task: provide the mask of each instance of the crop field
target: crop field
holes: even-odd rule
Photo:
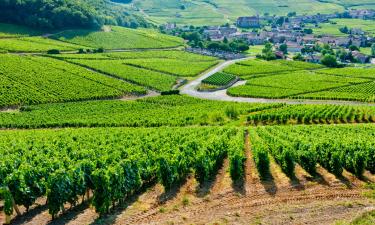
[[[131,29],[120,27],[110,27],[109,31],[78,30],[70,30],[61,32],[51,37],[61,41],[62,41],[78,45],[85,46],[89,48],[99,48],[101,47],[107,49],[134,49],[161,48],[159,49],[168,48],[182,46],[183,44],[182,39],[175,37],[161,34],[156,31],[148,29]]]
[[[294,61],[278,60],[269,62],[256,59],[241,61],[232,65],[217,58],[190,53],[178,49],[185,44],[181,39],[159,33],[155,30],[103,26],[102,31],[82,30],[68,30],[52,35],[27,28],[0,23],[0,224],[10,220],[11,224],[114,224],[311,224],[332,224],[349,221],[363,214],[360,219],[369,217],[364,212],[374,208],[375,160],[375,106],[362,102],[375,102],[375,72],[373,68],[355,67],[328,69],[321,65]],[[230,21],[239,15],[266,11],[273,14],[300,13],[341,11],[345,7],[353,7],[352,1],[240,1],[235,4],[227,0],[189,1],[135,1],[129,7],[141,15],[156,22],[171,21],[196,23]],[[245,103],[243,98],[236,98],[241,102],[206,100],[204,95],[233,100],[225,94],[225,90],[212,93],[197,92],[196,88],[225,86],[237,78],[245,80],[247,84],[227,89],[227,93],[232,96],[266,98],[288,98],[302,104],[272,103]],[[329,104],[304,104],[304,99],[363,101],[359,103],[334,101]],[[102,53],[77,53],[81,49],[107,49]],[[61,54],[42,54],[51,49],[66,51]],[[213,74],[198,84],[203,74]],[[255,102],[267,102],[261,98]]]
[[[168,91],[174,86],[181,77],[194,77],[214,66],[220,62],[217,58],[201,56],[196,54],[188,53],[181,51],[145,51],[144,55],[140,52],[127,52],[115,53],[93,54],[65,54],[54,56],[72,63],[93,69],[102,73],[134,83],[143,86],[159,91]],[[185,63],[190,63],[188,68]],[[184,61],[180,59],[184,57]]]
[[[282,107],[276,107],[265,110],[261,112],[255,112],[247,117],[247,122],[256,125],[263,124],[267,125],[282,124],[329,124],[352,123],[371,123],[375,122],[375,107],[371,106],[349,106],[341,105],[343,106],[335,105],[286,105]]]
[[[11,52],[46,52],[49,50],[53,49],[57,49],[63,51],[73,51],[82,48],[82,46],[77,45],[63,42],[50,39],[41,37],[22,37],[20,38],[13,38],[1,39],[0,44],[0,50],[3,50]]]
[[[71,65],[58,60],[41,58],[42,57],[32,57],[9,55],[1,55],[0,76],[2,80],[0,91],[1,92],[0,103],[1,107],[26,104],[34,104],[50,102],[72,101],[94,99],[120,97],[118,96],[128,95],[135,93],[141,94],[147,92],[143,88],[126,83],[121,81],[106,77],[100,74],[94,73],[77,66]],[[45,65],[50,65],[49,69],[45,69]]]
[[[188,176],[193,170],[198,181],[203,183],[215,175],[224,158],[228,155],[231,159],[232,167],[240,166],[244,160],[243,145],[244,135],[238,129],[210,128],[177,129],[173,128],[148,129],[104,128],[102,129],[85,129],[41,131],[29,131],[1,132],[1,146],[2,162],[0,169],[0,186],[7,186],[15,204],[29,208],[38,197],[46,196],[49,212],[53,217],[59,214],[65,203],[76,205],[79,197],[84,195],[89,190],[93,192],[93,199],[92,203],[99,214],[106,214],[112,205],[132,194],[145,184],[156,181],[160,182],[166,189],[170,189]],[[13,211],[12,204],[5,203],[5,212]],[[244,174],[237,170],[231,177],[236,179]],[[11,202],[12,198],[5,198],[5,202]],[[15,150],[22,146],[23,151]],[[28,184],[34,184],[32,189]],[[48,150],[42,146],[49,146]],[[14,164],[16,158],[18,163]]]
[[[340,12],[344,10],[344,7],[337,2],[327,3],[328,2],[301,0],[303,1],[290,0],[286,1],[275,0],[255,1],[256,0],[238,1],[236,5],[227,0],[212,0],[206,1],[200,0],[190,1],[164,0],[156,2],[149,0],[144,1],[136,0],[129,7],[130,11],[136,9],[141,11],[152,20],[160,24],[168,22],[181,24],[194,25],[220,25],[229,22],[234,22],[237,17],[242,16],[252,15],[268,13],[271,15],[285,15],[289,12],[297,12],[297,14],[305,14],[328,13]]]
[[[269,62],[258,60],[251,60],[240,62],[225,69],[224,72],[239,76],[243,79],[247,80],[246,85],[239,86],[228,89],[227,93],[232,96],[268,98],[284,98],[305,99],[328,100],[341,100],[374,102],[374,87],[375,70],[371,68],[350,67],[334,69],[329,69],[325,68],[321,65],[292,61],[281,61]]]
[[[9,38],[20,37],[29,36],[40,35],[41,33],[41,32],[27,27],[10,24],[4,23],[0,23],[0,38]]]
[[[372,20],[352,19],[331,19],[333,20],[331,21],[335,23],[326,23],[321,24],[319,28],[314,28],[314,34],[318,35],[321,34],[328,34],[336,36],[344,36],[347,34],[340,33],[339,28],[346,26],[350,29],[353,28],[359,28],[368,33],[374,35],[375,33],[375,25]]]
[[[97,60],[104,59],[154,59],[180,59],[182,58],[190,62],[200,62],[217,61],[218,59],[214,57],[206,56],[201,55],[179,50],[144,50],[142,51],[134,51],[116,52],[112,52],[93,54],[62,54],[54,55],[54,57],[65,59],[99,59]]]
[[[71,59],[66,60],[73,63],[91,68],[103,73],[109,74],[115,77],[129,81],[139,85],[145,86],[154,89],[161,91],[165,91],[170,90],[172,86],[176,83],[177,77],[169,74],[161,73],[156,71],[152,71],[142,68],[132,66],[125,64],[127,62],[123,60],[99,60]]]
[[[124,62],[125,64],[137,67],[143,68],[173,75],[183,77],[192,77],[196,76],[205,71],[211,67],[215,66],[219,62],[217,61],[198,62],[192,61],[194,62],[189,62],[189,67],[186,67],[187,60],[175,59],[129,59]]]
[[[182,96],[161,96],[131,101],[110,100],[104,101],[92,101],[72,103],[66,103],[48,104],[23,107],[20,112],[8,113],[0,113],[0,127],[5,128],[34,128],[57,127],[106,127],[110,126],[115,127],[123,126],[130,127],[149,127],[172,126],[207,125],[223,124],[238,119],[229,112],[233,111],[239,115],[245,115],[249,113],[273,107],[279,107],[281,104],[246,104],[219,102],[198,99]]]
[[[220,73],[216,73],[209,77],[203,80],[202,79],[202,83],[212,85],[219,86],[223,86],[227,85],[236,79],[236,76],[230,74],[219,72]]]
[[[251,139],[257,140],[253,144],[254,157],[256,158],[256,165],[262,177],[269,173],[267,162],[269,162],[268,155],[271,155],[280,166],[283,172],[288,176],[294,176],[295,172],[295,165],[298,164],[306,171],[310,174],[317,174],[316,167],[318,163],[328,171],[338,176],[342,175],[344,168],[359,177],[362,177],[366,169],[373,173],[375,173],[375,152],[374,143],[368,140],[372,140],[375,133],[374,126],[369,126],[365,125],[359,126],[322,126],[318,125],[313,127],[310,126],[262,127],[255,128],[251,133]]]
[[[335,75],[339,76],[352,77],[366,78],[371,79],[375,79],[375,68],[362,68],[349,67],[345,68],[335,69],[330,69],[320,70],[317,72],[321,73]]]

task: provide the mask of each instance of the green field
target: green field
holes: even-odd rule
[[[185,52],[174,47],[185,45],[181,39],[159,33],[154,30],[106,27],[101,31],[69,30],[44,38],[41,33],[22,27],[0,24],[0,225],[5,217],[13,223],[54,224],[109,224],[126,223],[128,214],[132,224],[137,222],[165,224],[155,218],[171,218],[178,214],[178,220],[166,224],[190,224],[190,219],[183,215],[196,215],[208,204],[211,211],[207,224],[216,224],[216,208],[222,208],[228,217],[220,217],[218,222],[242,224],[244,212],[256,211],[256,224],[263,205],[267,208],[297,206],[299,211],[311,211],[303,223],[319,216],[327,200],[340,210],[338,216],[359,211],[356,205],[363,207],[372,204],[364,195],[365,185],[373,185],[375,178],[375,106],[350,104],[346,105],[313,105],[273,103],[246,103],[206,100],[178,94],[175,85],[195,78],[223,61],[217,58]],[[230,95],[243,97],[348,100],[375,102],[375,72],[374,68],[354,67],[330,69],[318,64],[284,60],[266,61],[252,59],[238,62],[207,78],[201,83],[216,87],[228,84],[238,77],[248,83],[227,90]],[[352,6],[350,2],[293,0],[241,1],[235,4],[226,0],[184,1],[134,1],[135,6],[145,7],[144,11],[137,12],[158,21],[174,20],[177,12],[179,22],[212,23],[231,20],[238,15],[268,11],[278,14],[284,14],[290,11],[305,12],[329,12]],[[292,214],[276,221],[299,224],[301,219]],[[78,53],[78,49],[96,49],[102,47],[111,51]],[[62,54],[43,54],[50,49],[69,51]],[[305,201],[315,204],[305,208]],[[344,198],[346,203],[336,202]],[[17,215],[17,208],[23,213]]]
[[[374,36],[375,32],[375,24],[372,20],[352,19],[331,19],[332,23],[323,23],[319,24],[320,28],[313,28],[314,31],[313,31],[315,35],[320,35],[327,34],[337,36],[347,36],[347,34],[341,33],[339,30],[339,28],[346,26],[350,29],[355,28],[359,28],[368,33]]]
[[[49,58],[27,56],[5,55],[0,55],[1,62],[0,69],[0,78],[2,81],[0,85],[0,107],[28,104],[34,104],[50,102],[72,101],[105,98],[111,98],[134,94],[143,94],[147,91],[141,87],[137,86],[93,72],[91,72],[81,67],[76,66],[57,60]]]
[[[0,38],[8,38],[21,37],[30,36],[41,35],[42,32],[37,30],[22,26],[10,24],[2,23],[0,23]]]
[[[336,69],[326,69],[318,64],[311,64],[302,62],[288,61],[281,61],[269,62],[257,60],[250,60],[237,63],[223,70],[227,73],[239,76],[247,81],[246,85],[234,87],[227,90],[227,94],[234,96],[268,98],[289,98],[302,99],[333,100],[374,101],[375,92],[374,87],[375,71],[370,68],[361,68],[351,67]]]
[[[216,58],[210,57],[179,51],[146,51],[142,52],[130,52],[95,54],[65,54],[54,56],[56,57],[78,65],[84,66],[117,78],[123,79],[136,84],[160,91],[168,91],[174,86],[181,77],[194,77],[205,71],[215,65],[220,61]],[[188,68],[185,63],[190,63]]]
[[[154,30],[148,29],[132,29],[112,26],[107,28],[107,30],[100,31],[84,30],[69,30],[61,32],[52,36],[52,38],[62,41],[79,45],[86,46],[89,48],[99,48],[101,47],[105,49],[143,49],[152,48],[159,49],[175,47],[184,45],[182,39],[175,37],[162,34]]]
[[[336,3],[327,3],[322,1],[312,0],[290,0],[286,1],[276,0],[267,0],[263,1],[249,0],[243,0],[237,1],[235,5],[232,1],[224,0],[200,0],[188,1],[166,0],[157,1],[147,0],[135,0],[129,8],[133,10],[136,8],[137,10],[141,10],[144,16],[157,23],[175,22],[179,24],[208,25],[217,25],[224,24],[228,22],[233,22],[240,16],[244,16],[268,13],[271,15],[285,15],[290,12],[297,12],[297,14],[305,14],[328,13],[340,12],[344,10],[344,7]]]
[[[216,73],[207,78],[203,80],[202,81],[203,84],[206,84],[218,86],[224,86],[229,84],[236,79],[236,76],[230,74],[219,72],[220,73]]]
[[[259,112],[255,112],[247,117],[247,122],[251,124],[258,125],[292,124],[329,124],[352,123],[370,123],[375,122],[375,107],[371,106],[363,106],[317,105],[284,105],[286,106],[272,108]]]
[[[10,52],[46,52],[49,50],[53,49],[57,49],[63,51],[76,51],[81,48],[83,48],[84,47],[78,45],[72,44],[41,37],[27,37],[17,38],[1,39],[0,42],[0,50],[2,50]]]
[[[149,127],[172,126],[207,125],[219,125],[239,118],[232,118],[227,115],[227,110],[232,109],[240,115],[273,107],[278,107],[282,105],[278,104],[246,104],[219,102],[203,100],[182,96],[161,96],[159,97],[147,98],[134,101],[92,101],[72,103],[66,103],[48,104],[23,107],[20,112],[0,113],[0,127],[5,128],[32,128],[55,127],[106,127],[110,126],[115,127],[121,126],[132,127]]]

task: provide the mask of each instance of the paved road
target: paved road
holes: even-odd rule
[[[250,58],[245,58],[245,59],[225,61],[196,79],[192,81],[180,88],[180,92],[187,95],[198,98],[205,99],[221,101],[242,102],[253,103],[275,103],[298,104],[322,104],[345,105],[360,105],[375,106],[375,103],[369,103],[353,101],[348,101],[326,100],[305,100],[283,99],[276,99],[254,98],[238,97],[234,97],[227,95],[226,90],[221,90],[213,92],[201,92],[197,91],[197,87],[198,87],[202,80],[216,73],[221,71],[227,67],[239,61],[248,59]],[[244,85],[247,81],[240,81],[231,86],[237,86]]]

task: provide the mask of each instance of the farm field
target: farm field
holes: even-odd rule
[[[10,52],[46,52],[49,50],[53,49],[57,49],[63,51],[76,51],[81,48],[83,48],[84,47],[78,45],[67,43],[62,42],[46,38],[35,36],[37,37],[31,37],[11,38],[1,39],[0,42],[0,50],[2,50]]]
[[[0,23],[0,38],[23,37],[28,36],[41,35],[41,31],[37,31],[37,30],[22,26],[4,23]]]
[[[172,126],[211,125],[218,125],[239,120],[238,116],[273,107],[278,107],[282,104],[245,104],[220,102],[204,100],[183,96],[161,96],[131,101],[110,100],[104,101],[92,101],[72,103],[47,104],[41,105],[22,107],[19,112],[0,113],[0,128],[36,128],[59,127],[117,127],[121,126],[132,127],[149,127]]]
[[[85,30],[69,30],[61,32],[50,37],[58,40],[78,45],[86,46],[89,48],[120,49],[138,49],[157,48],[161,49],[165,48],[178,47],[183,45],[183,40],[179,38],[162,34],[150,29],[132,29],[120,27],[113,26],[107,28],[108,30],[101,31]]]
[[[30,56],[0,55],[1,60],[0,71],[1,71],[0,78],[2,81],[0,85],[0,92],[2,93],[0,99],[0,107],[4,107],[27,104],[35,104],[51,102],[73,101],[94,99],[113,98],[134,94],[145,94],[146,90],[141,87],[137,86],[92,72],[80,67],[76,66],[58,60],[47,58]],[[46,65],[50,65],[48,70],[44,69]]]
[[[247,121],[249,124],[258,125],[264,124],[264,125],[287,124],[329,124],[352,123],[370,123],[375,122],[375,107],[371,106],[349,106],[341,105],[343,106],[335,105],[286,105],[282,107],[276,107],[261,111],[262,112],[255,112],[247,117]]]
[[[303,221],[303,216],[307,221],[334,222],[338,220],[351,220],[366,208],[373,206],[373,201],[365,197],[360,193],[370,191],[361,179],[365,178],[374,181],[375,177],[370,173],[374,162],[373,143],[369,142],[375,133],[375,126],[368,125],[313,126],[275,126],[248,128],[249,135],[244,136],[244,129],[227,127],[183,128],[91,128],[44,130],[1,131],[0,145],[9,150],[4,152],[5,164],[1,169],[9,171],[13,175],[6,178],[5,182],[12,187],[21,179],[23,189],[14,186],[9,193],[19,195],[15,199],[21,210],[29,207],[32,212],[38,209],[33,206],[34,201],[45,206],[41,213],[28,218],[25,224],[34,223],[45,224],[51,221],[48,213],[56,215],[55,222],[67,221],[81,223],[93,222],[106,223],[112,220],[114,224],[127,223],[148,223],[152,221],[162,224],[167,221],[178,223],[186,222],[235,221],[242,223],[261,220],[267,223],[278,221],[289,221],[285,214],[288,210],[294,221]],[[318,210],[319,214],[301,213],[298,209],[299,205]],[[73,206],[73,211],[69,210],[70,205],[83,201],[92,196],[92,209],[86,204]],[[43,187],[44,183],[47,189],[39,188],[27,189],[29,184],[22,177]],[[119,203],[125,197],[132,207],[128,210],[121,208]],[[15,158],[24,164],[14,167],[5,167],[13,162]],[[108,210],[116,213],[99,219],[98,214],[107,214]],[[11,152],[21,146],[29,146],[27,152],[20,150]],[[139,189],[136,200],[131,200],[132,193]],[[278,212],[275,217],[267,215],[272,211],[271,207]],[[75,211],[79,213],[73,219],[67,216]],[[259,214],[248,213],[256,207]],[[320,208],[315,203],[314,198],[319,198]],[[240,177],[246,178],[244,183],[238,183]],[[220,202],[225,203],[218,208],[213,206]],[[312,140],[317,140],[316,145],[308,145]],[[121,181],[125,179],[129,181],[123,187]],[[23,222],[17,216],[14,222]],[[39,171],[38,176],[29,176]],[[263,200],[267,200],[265,204],[258,204]],[[227,214],[218,218],[225,210]],[[163,148],[166,139],[169,144]],[[49,174],[41,171],[55,171]],[[41,199],[49,199],[47,204]],[[66,210],[65,214],[60,213],[62,209]],[[30,190],[25,196],[24,190]],[[34,160],[26,160],[32,156]],[[196,217],[189,216],[198,213]],[[146,144],[148,148],[141,148]]]
[[[340,33],[339,28],[346,26],[350,29],[353,28],[359,28],[368,33],[374,35],[375,33],[375,25],[372,20],[352,19],[332,19],[332,21],[335,24],[331,23],[326,23],[320,24],[320,28],[314,28],[313,31],[315,35],[327,34],[337,36],[346,36],[346,34]]]
[[[10,220],[11,224],[209,224],[347,224],[371,219],[375,205],[375,106],[364,102],[375,102],[375,71],[370,68],[357,68],[329,69],[320,65],[301,62],[277,60],[270,62],[254,59],[236,62],[180,51],[185,44],[181,39],[159,33],[150,29],[134,29],[104,26],[101,31],[85,30],[68,30],[53,34],[8,24],[0,25],[0,225]],[[226,0],[192,1],[163,0],[152,5],[149,0],[132,2],[129,6],[134,10],[138,7],[152,7],[136,12],[158,22],[178,18],[179,22],[204,22],[231,21],[233,16],[269,10],[276,14],[283,14],[293,9],[299,13],[317,10],[322,13],[353,6],[350,2],[290,1],[241,1],[236,4]],[[231,96],[296,99],[297,104],[276,103],[252,103],[199,99],[183,89],[200,87],[199,83],[212,87],[225,86],[238,78],[244,79],[228,91]],[[327,104],[304,104],[303,99],[325,99]],[[65,51],[61,54],[43,54],[50,49]],[[104,53],[93,53],[87,49],[105,48]],[[363,102],[331,102],[332,99]],[[225,94],[226,89],[206,94]],[[198,13],[191,17],[190,12]]]
[[[227,93],[232,96],[254,97],[265,98],[282,98],[305,99],[328,100],[342,100],[370,102],[374,101],[374,93],[373,88],[375,75],[375,71],[371,68],[359,68],[351,67],[336,69],[326,69],[320,65],[290,61],[276,61],[276,63],[257,60],[251,60],[240,62],[225,69],[224,71],[231,74],[236,75],[247,81],[245,85],[235,87],[228,89]]]
[[[203,84],[206,84],[218,86],[224,86],[229,84],[236,79],[236,76],[233,75],[220,72],[218,73],[216,73],[209,77],[203,80],[202,81]]]
[[[68,54],[57,56],[56,57],[72,63],[92,69],[108,75],[159,91],[166,91],[171,90],[173,86],[177,84],[179,80],[184,77],[194,77],[214,66],[220,62],[220,60],[216,58],[202,56],[181,51],[145,51],[145,55],[138,52],[110,53],[98,54]],[[186,67],[187,62],[189,63],[190,67]],[[180,59],[184,57],[184,61]]]
[[[343,11],[344,7],[338,4],[337,2],[331,3],[316,1],[309,1],[305,0],[301,1],[289,0],[290,1],[268,0],[260,2],[252,0],[240,1],[235,4],[227,0],[215,0],[205,1],[199,0],[182,2],[174,0],[165,0],[157,2],[149,0],[143,1],[135,0],[129,6],[129,10],[139,10],[152,21],[160,24],[168,22],[172,23],[192,25],[220,25],[229,22],[234,22],[237,17],[242,16],[268,13],[271,15],[285,15],[289,12],[296,12],[300,14],[333,13]]]

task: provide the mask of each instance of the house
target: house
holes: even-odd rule
[[[350,9],[349,14],[352,18],[363,19],[370,19],[375,17],[375,10],[366,9],[363,9],[359,10],[351,10]]]
[[[361,63],[368,63],[370,61],[370,57],[366,55],[361,53],[358,51],[352,51],[352,56]]]
[[[347,47],[352,44],[352,39],[347,37],[340,37],[336,38],[335,42],[336,46]]]
[[[168,23],[161,26],[164,28],[162,29],[167,30],[172,30],[176,28],[177,28],[177,27],[176,23]]]
[[[204,30],[203,35],[208,38],[209,38],[214,41],[220,41],[224,39],[224,37],[219,30]]]
[[[281,51],[275,51],[275,55],[277,59],[285,59],[285,56],[283,52]]]
[[[321,60],[321,56],[317,55],[308,55],[305,59],[306,62],[313,63],[320,63]]]
[[[267,40],[268,39],[264,39],[257,35],[249,35],[248,34],[247,39],[248,44],[253,45],[263,45]]]
[[[286,42],[286,44],[288,48],[288,52],[295,53],[300,53],[303,47],[304,46],[302,46],[295,42]]]
[[[248,17],[240,17],[237,19],[237,23],[236,23],[238,27],[245,28],[260,28],[260,21],[259,16],[252,16]]]
[[[224,36],[228,37],[229,35],[237,33],[237,31],[238,31],[236,27],[220,27],[219,30],[223,36]]]

